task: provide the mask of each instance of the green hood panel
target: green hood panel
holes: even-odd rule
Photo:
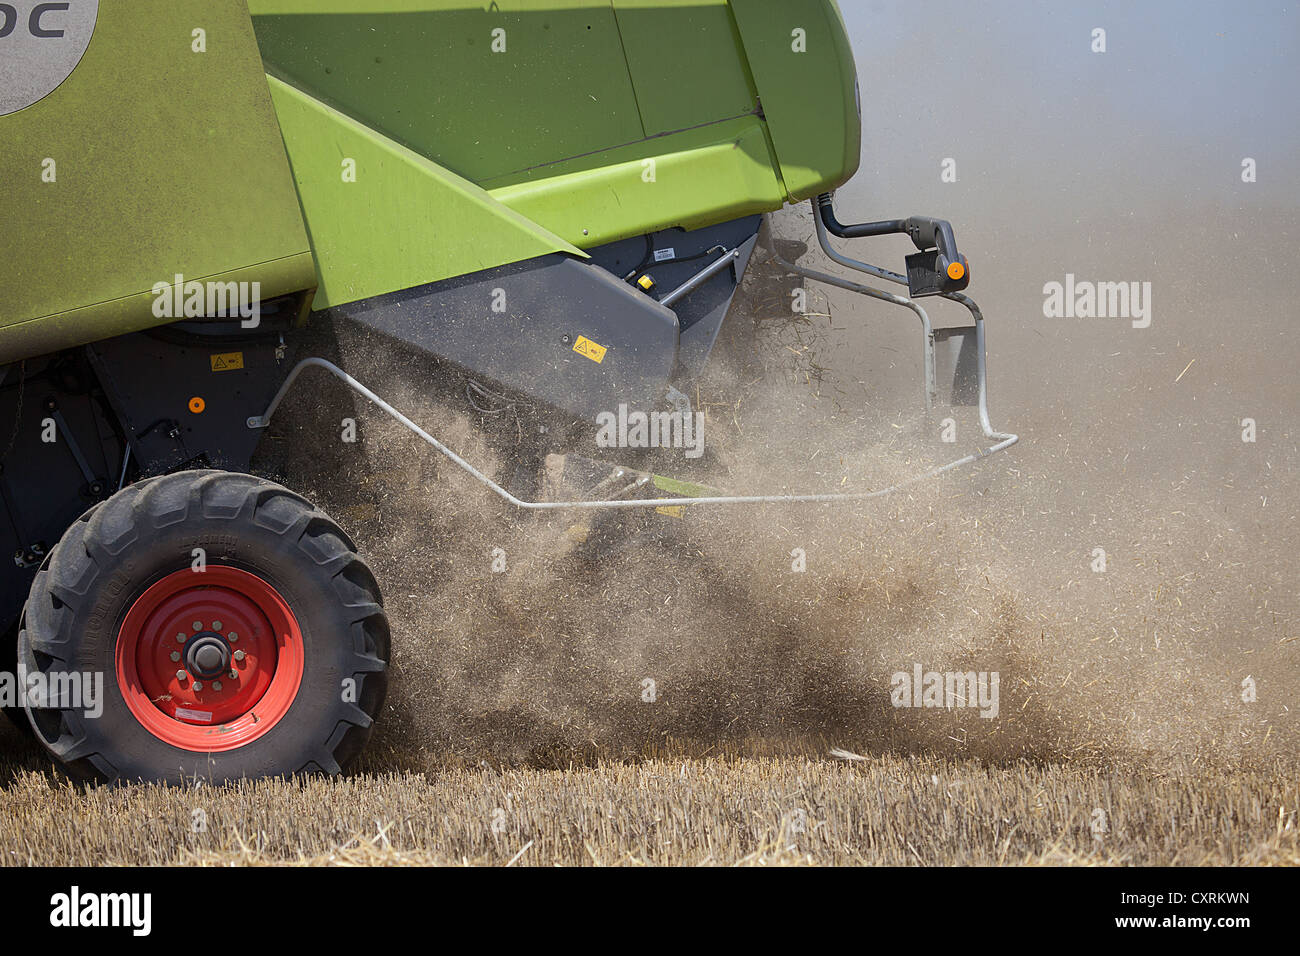
[[[83,55],[66,79],[33,104],[0,117],[0,363],[171,322],[153,314],[151,289],[179,274],[187,280],[260,282],[263,298],[316,288],[315,308],[344,303],[557,252],[583,257],[583,249],[671,227],[696,228],[766,211],[839,184],[856,169],[859,135],[852,56],[833,0],[436,0],[102,0]],[[38,76],[10,77],[10,89],[39,87]],[[792,29],[806,32],[807,53],[791,50]]]
[[[509,172],[644,138],[636,101],[609,0],[575,0],[501,3],[505,10],[488,11],[489,3],[463,0],[290,0],[252,0],[250,7],[267,71],[449,170],[478,183]]]
[[[583,169],[579,164],[561,163],[545,170],[546,175],[509,185],[492,186],[490,195],[574,243],[588,248],[669,226],[691,229],[781,208],[785,200],[782,188],[772,169],[768,144],[762,123],[753,117],[743,117],[656,139],[632,147],[604,152],[597,167]]]
[[[319,283],[313,307],[320,309],[555,252],[586,256],[582,251],[489,196],[483,189],[274,77],[268,78],[316,259]]]
[[[503,0],[490,4],[472,0],[249,0],[267,72],[381,137],[478,186],[551,232],[582,248],[675,226],[693,228],[780,208],[787,200],[842,183],[857,165],[858,135],[852,57],[832,0]],[[809,52],[791,50],[791,30],[806,30]]]
[[[309,246],[247,8],[242,0],[122,0],[101,3],[85,55],[64,82],[41,100],[0,120],[0,363],[173,321],[153,315],[151,287],[181,274],[187,280],[260,281],[264,298],[310,288],[316,283]],[[195,52],[194,28],[203,28],[205,52]]]

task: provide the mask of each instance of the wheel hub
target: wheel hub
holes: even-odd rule
[[[225,674],[229,671],[232,653],[229,645],[221,635],[211,631],[206,631],[196,635],[189,642],[184,656],[187,669],[192,676],[206,679]]]
[[[279,593],[265,579],[240,569],[209,564],[203,572],[184,570],[169,574],[145,590],[130,608],[119,631],[116,656],[119,687],[132,714],[157,737],[177,747],[204,752],[234,749],[266,733],[288,710],[296,696],[304,670],[304,641],[297,619]]]

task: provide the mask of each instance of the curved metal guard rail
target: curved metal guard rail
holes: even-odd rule
[[[297,363],[286,378],[263,415],[247,418],[247,427],[253,429],[266,428],[288,391],[306,368],[317,367],[326,370],[423,440],[509,504],[531,511],[652,508],[674,506],[807,503],[828,503],[879,498],[1001,451],[1018,441],[1018,435],[994,431],[990,423],[987,405],[983,318],[974,302],[959,293],[945,296],[962,302],[974,315],[978,358],[978,404],[980,421],[985,437],[997,440],[994,444],[886,487],[868,492],[828,494],[802,494],[658,498],[625,500],[527,501],[517,497],[426,431],[363,384],[331,362],[319,357],[306,358]],[[802,275],[910,309],[920,317],[929,349],[927,399],[933,394],[933,334],[926,312],[910,299],[792,265],[774,256],[779,265]],[[865,264],[839,258],[837,253],[834,257],[853,268],[906,284],[906,279]]]

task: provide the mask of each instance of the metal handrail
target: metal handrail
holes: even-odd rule
[[[984,320],[976,304],[962,294],[952,293],[944,296],[964,304],[975,318],[979,415],[984,437],[996,440],[994,444],[875,491],[826,494],[801,494],[726,496],[536,502],[518,498],[335,364],[317,356],[303,359],[293,367],[263,415],[248,418],[246,424],[251,429],[266,428],[292,385],[306,368],[322,367],[400,423],[502,499],[521,509],[533,511],[655,508],[671,506],[810,503],[829,503],[880,498],[1006,449],[1018,441],[1018,435],[992,430],[987,405]],[[927,406],[933,393],[933,332],[925,310],[910,299],[787,263],[773,253],[778,264],[798,274],[910,309],[920,317],[927,342]],[[906,284],[905,278],[834,253],[831,257],[859,271]],[[828,240],[822,246],[831,254]]]

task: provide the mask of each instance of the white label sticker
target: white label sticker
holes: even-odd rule
[[[200,711],[177,707],[176,716],[179,719],[200,722],[210,723],[213,715],[212,712]]]
[[[669,248],[655,251],[654,256],[654,260],[657,262],[661,262],[675,258],[675,249],[671,247]]]

